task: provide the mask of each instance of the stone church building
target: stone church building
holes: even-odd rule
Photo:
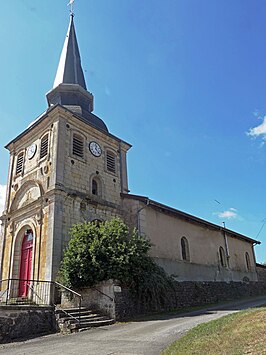
[[[127,174],[127,153],[131,145],[110,133],[105,123],[93,113],[94,107],[94,96],[87,89],[82,68],[72,13],[53,88],[47,95],[48,109],[42,114],[26,129],[9,143],[6,147],[10,153],[10,160],[5,210],[1,218],[2,224],[2,232],[0,242],[0,279],[54,280],[57,274],[64,249],[68,242],[69,229],[73,223],[97,220],[103,221],[119,215],[128,225],[137,227],[140,233],[150,239],[153,245],[150,256],[178,281],[257,281],[254,246],[258,241],[159,203],[143,196],[129,194]],[[27,296],[27,287],[21,283],[18,296]]]

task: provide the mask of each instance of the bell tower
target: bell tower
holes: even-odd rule
[[[27,269],[27,277],[42,280],[54,280],[57,274],[62,256],[69,239],[69,228],[75,223],[96,220],[104,220],[123,215],[121,193],[128,193],[126,154],[131,145],[111,134],[103,120],[94,114],[93,95],[88,91],[81,63],[80,53],[75,29],[73,12],[70,13],[70,20],[53,87],[47,94],[48,109],[42,114],[6,146],[10,153],[10,163],[6,204],[6,210],[1,218],[3,230],[2,243],[0,247],[1,279],[18,278]],[[30,257],[26,258],[27,254],[24,250],[30,242],[31,250]],[[27,261],[27,265],[22,263],[22,255]],[[27,231],[31,231],[29,242]]]

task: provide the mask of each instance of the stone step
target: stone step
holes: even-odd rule
[[[75,317],[76,319],[80,319],[80,321],[89,320],[93,320],[97,318],[104,318],[102,319],[107,318],[108,320],[108,317],[97,314],[93,314],[89,316],[82,316],[78,317],[80,316]],[[76,321],[73,317],[69,316],[70,317],[66,317],[60,318],[59,317],[58,322],[62,323],[68,321],[74,322]]]
[[[80,324],[82,324],[90,322],[94,322],[104,320],[109,320],[110,318],[106,316],[97,316],[90,318],[86,318],[80,319],[79,325]],[[77,321],[76,320],[72,318],[73,319],[69,319],[68,322],[70,324],[77,323]]]
[[[110,319],[110,317],[104,315],[100,312],[91,310],[84,307],[80,308],[82,309],[76,308],[63,309],[57,308],[55,312],[57,320],[60,330],[64,333],[74,332],[78,332],[89,329],[93,327],[107,326],[114,323],[115,321],[114,319]],[[76,319],[72,318],[75,317]]]
[[[61,312],[66,311],[70,313],[72,312],[87,311],[91,311],[87,308],[85,307],[77,308],[79,307],[73,308],[63,308],[57,307],[55,311],[56,314]]]
[[[61,310],[59,311],[61,312],[56,312],[57,319],[58,318],[62,318],[66,317],[66,313],[71,315],[75,317],[81,316],[85,316],[93,314],[94,314],[96,313],[91,310],[84,310],[80,312],[71,312],[67,309],[65,309],[65,312]]]
[[[108,319],[104,320],[100,320],[92,322],[88,322],[74,323],[69,325],[69,328],[71,332],[85,330],[89,329],[93,327],[97,327],[110,325],[115,323],[115,320],[113,319]]]

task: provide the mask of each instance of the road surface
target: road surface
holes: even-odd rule
[[[171,343],[182,336],[190,329],[201,323],[207,322],[249,307],[257,307],[266,303],[266,296],[247,301],[237,301],[233,304],[220,305],[203,310],[194,311],[189,313],[153,316],[148,317],[144,320],[125,323],[119,323],[109,326],[93,329],[79,333],[67,335],[55,334],[37,338],[31,340],[9,344],[0,345],[0,354],[11,355],[54,355],[56,354],[69,355],[79,354],[84,355],[158,355],[166,347]]]

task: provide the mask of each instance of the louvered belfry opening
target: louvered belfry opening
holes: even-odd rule
[[[24,152],[20,153],[17,157],[16,171],[16,175],[17,174],[21,173],[23,169],[24,159]]]
[[[84,140],[81,136],[77,134],[73,134],[73,142],[72,151],[73,155],[75,155],[81,158],[84,158]]]
[[[113,173],[116,173],[116,160],[115,156],[112,152],[108,151],[107,152],[106,158],[107,170]]]
[[[48,153],[48,146],[49,140],[49,136],[47,133],[41,140],[40,155],[40,159],[44,158]]]

